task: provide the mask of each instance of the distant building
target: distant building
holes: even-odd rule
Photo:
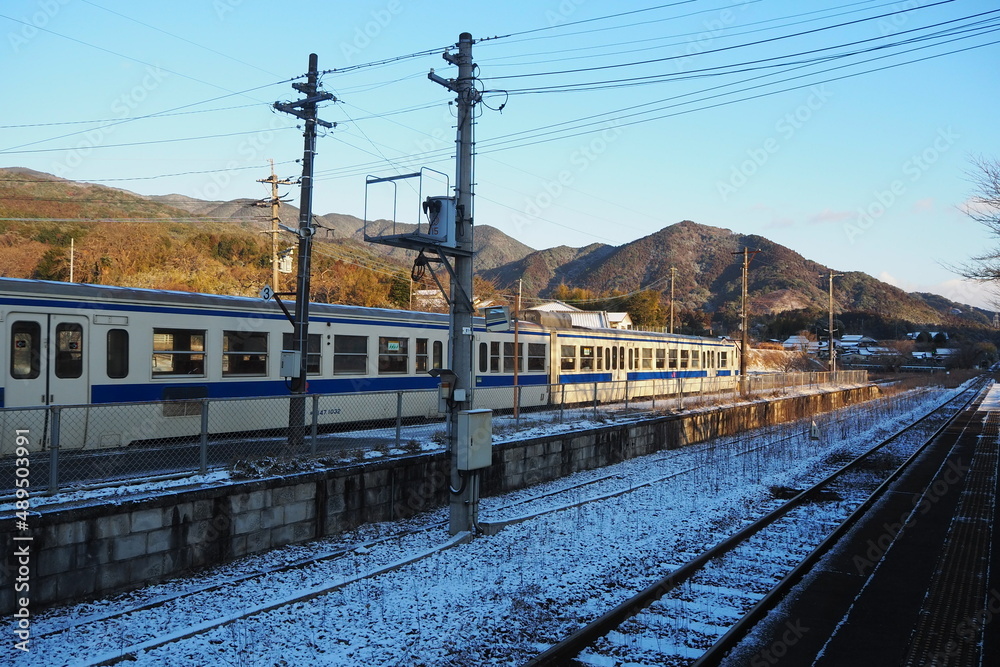
[[[633,322],[628,312],[607,312],[607,317],[612,328],[627,330],[633,329]]]
[[[782,343],[782,347],[787,350],[804,351],[809,351],[810,341],[806,336],[794,335],[795,336],[790,336]]]

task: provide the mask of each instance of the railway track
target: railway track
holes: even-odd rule
[[[217,575],[138,592],[109,603],[82,605],[54,614],[38,624],[38,650],[49,642],[64,647],[72,645],[73,660],[65,660],[59,652],[47,658],[43,649],[34,654],[46,664],[115,664],[175,642],[202,641],[214,631],[278,609],[301,608],[303,602],[328,598],[353,586],[376,587],[375,580],[430,560],[461,544],[465,537],[448,541],[442,522],[426,521],[384,528],[392,534],[360,533],[367,536],[309,552],[297,547],[288,549],[289,556],[281,564],[256,567],[252,559],[223,569]],[[534,517],[543,517],[586,504],[602,505],[609,498],[629,493],[641,493],[657,486],[684,484],[693,489],[721,470],[736,470],[768,449],[784,452],[781,456],[797,457],[809,451],[807,423],[773,427],[750,444],[731,438],[661,453],[658,457],[618,465],[633,466],[612,472],[597,471],[497,499],[489,511],[501,523],[512,523]],[[865,416],[866,410],[850,410],[826,416],[821,426],[828,430],[847,430],[879,419]]]
[[[721,658],[889,487],[935,437],[951,423],[951,418],[916,446],[901,445],[906,436],[936,417],[938,409],[886,438],[804,490],[791,492],[788,500],[720,542],[673,569],[668,574],[524,663],[524,667],[559,665],[714,665]],[[980,384],[951,401],[966,406],[980,395]],[[787,636],[791,641],[804,629],[791,624]]]

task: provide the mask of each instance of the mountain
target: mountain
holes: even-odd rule
[[[748,291],[751,313],[772,315],[792,310],[827,309],[830,268],[809,260],[795,251],[760,236],[739,234],[727,229],[683,221],[618,247],[597,244],[578,249],[561,247],[534,252],[513,263],[481,272],[502,287],[509,287],[521,276],[526,295],[550,298],[559,285],[582,288],[600,296],[613,292],[626,294],[649,289],[670,294],[671,267],[675,268],[674,290],[677,306],[707,313],[738,313],[740,308],[743,250],[758,251],[749,253]],[[835,310],[865,312],[885,318],[900,319],[915,323],[939,325],[955,317],[955,310],[975,312],[971,307],[955,304],[942,297],[929,299],[910,294],[861,272],[845,272],[834,280]],[[981,310],[972,320],[983,323]]]
[[[78,279],[126,281],[134,285],[252,294],[266,278],[269,252],[270,208],[257,200],[205,201],[179,194],[144,196],[119,189],[70,181],[25,168],[0,170],[0,228],[0,275],[58,277],[66,273],[69,238],[76,239]],[[749,254],[748,290],[751,312],[758,316],[827,310],[830,268],[804,258],[799,253],[760,236],[740,234],[724,228],[683,221],[621,246],[594,244],[578,248],[563,246],[536,251],[489,225],[476,226],[477,273],[509,293],[520,278],[525,297],[548,298],[571,287],[597,298],[648,290],[669,296],[672,273],[676,305],[710,323],[714,316],[729,325],[740,311],[743,250],[760,251]],[[406,289],[400,295],[398,282],[407,280],[414,252],[364,241],[365,222],[354,216],[330,213],[313,217],[322,231],[317,237],[317,281],[324,297],[374,305],[405,303]],[[955,325],[991,326],[992,314],[933,294],[908,294],[861,272],[845,272],[834,280],[835,310],[930,326]],[[413,228],[382,220],[369,223],[368,233],[405,232]],[[278,209],[281,224],[297,227],[299,210],[287,202]],[[284,247],[290,247],[295,239],[284,233],[280,238]]]
[[[215,219],[244,220],[264,230],[270,228],[271,211],[270,206],[260,206],[258,200],[242,199],[227,201],[203,201],[180,195],[149,196],[149,200],[182,209],[194,215]],[[477,225],[474,242],[477,264],[480,271],[487,270],[513,262],[531,253],[533,249],[527,246],[489,225]],[[331,213],[322,215],[314,215],[316,224],[323,230],[318,236],[321,240],[340,239],[352,239],[358,242],[364,242],[365,225],[362,219],[350,215]],[[413,251],[374,243],[368,245],[369,252],[393,258],[405,264],[412,263]],[[371,222],[367,231],[371,235],[386,233],[406,233],[416,228],[412,225],[398,224],[392,230],[390,221],[379,220]],[[297,227],[299,223],[299,208],[290,204],[282,204],[279,208],[279,221],[286,226]]]

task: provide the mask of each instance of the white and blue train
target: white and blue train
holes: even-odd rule
[[[0,419],[4,428],[46,427],[43,406],[90,406],[63,410],[62,445],[73,447],[115,447],[137,440],[194,435],[200,430],[200,411],[183,399],[272,397],[279,405],[266,408],[237,401],[212,404],[213,433],[278,428],[290,395],[288,380],[280,376],[280,351],[291,348],[292,325],[274,302],[260,299],[94,285],[0,278],[0,344],[6,356],[0,393]],[[474,327],[475,408],[509,409],[514,392],[494,389],[513,386],[517,362],[521,407],[594,401],[595,391],[600,402],[659,394],[698,390],[711,377],[713,390],[732,388],[739,369],[738,348],[729,340],[623,330],[563,327],[521,322],[515,354],[514,332],[488,331],[480,317]],[[448,315],[328,304],[311,304],[308,347],[308,393],[347,396],[436,388],[439,381],[427,373],[448,363]],[[406,417],[436,417],[437,392],[427,391],[424,399],[406,401]],[[336,399],[324,397],[321,424],[350,420],[355,411],[340,410]],[[372,401],[364,419],[392,418],[396,413],[396,402]],[[137,402],[128,409],[101,410],[102,405]]]

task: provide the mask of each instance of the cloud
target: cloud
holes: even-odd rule
[[[827,208],[822,211],[810,217],[807,221],[812,224],[838,223],[856,217],[856,212],[844,211],[838,211]]]
[[[935,204],[935,200],[932,198],[923,198],[917,201],[916,201],[913,207],[913,212],[922,212],[933,211]]]
[[[924,284],[901,280],[884,271],[878,275],[878,279],[908,292],[927,292],[940,295],[958,303],[970,305],[992,311],[1000,310],[1000,286],[955,278],[934,284]]]

